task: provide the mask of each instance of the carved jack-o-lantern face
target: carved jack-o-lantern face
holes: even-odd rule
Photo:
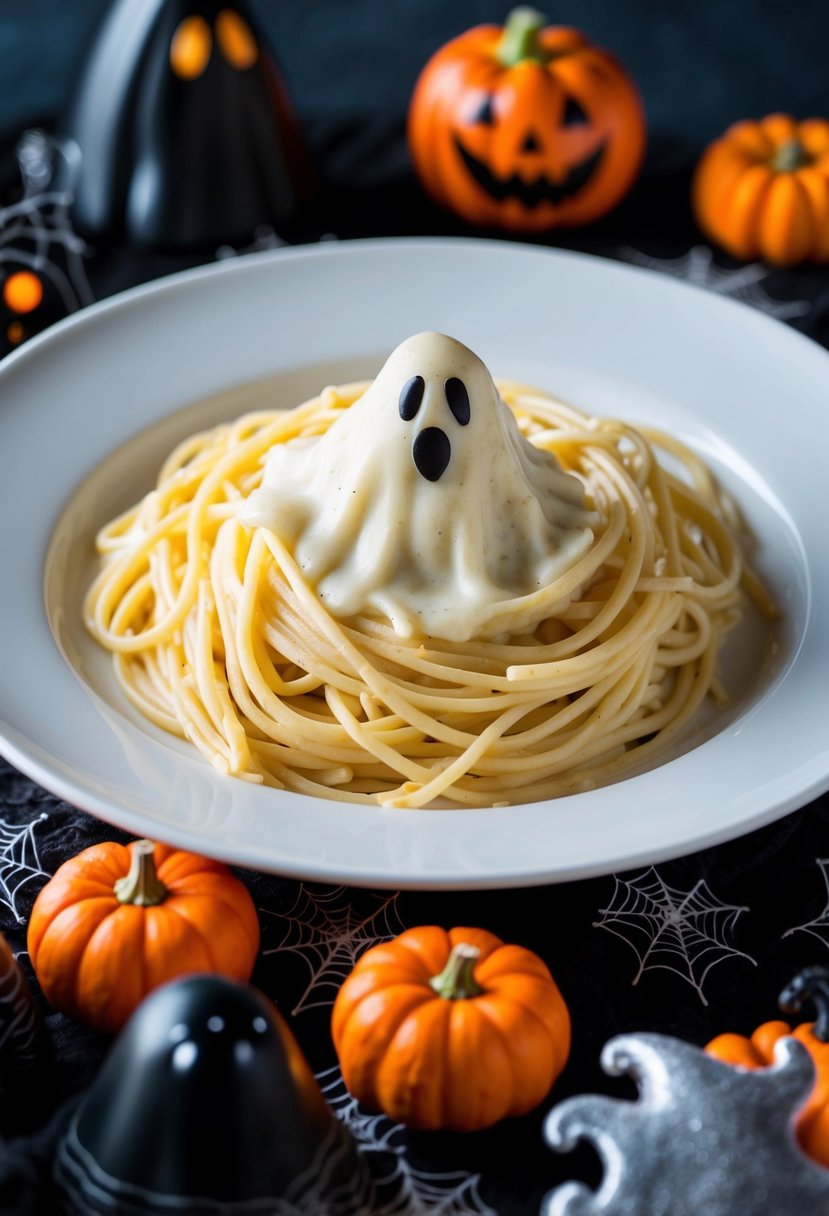
[[[474,107],[465,125],[454,131],[455,147],[472,180],[490,197],[499,203],[514,199],[531,211],[545,203],[558,206],[582,192],[601,165],[607,146],[607,136],[591,119],[581,102],[561,91],[560,106],[534,112],[528,123],[522,106],[506,103],[496,94],[486,93]]]
[[[516,9],[504,30],[496,26],[479,26],[446,45],[427,65],[416,86],[409,117],[409,138],[415,165],[425,186],[441,202],[470,222],[520,231],[543,231],[552,227],[587,223],[611,209],[629,188],[638,170],[644,147],[644,121],[637,91],[620,66],[608,54],[593,47],[575,30],[556,27],[542,29],[537,13]]]

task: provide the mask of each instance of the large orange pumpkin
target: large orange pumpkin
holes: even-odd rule
[[[584,225],[613,209],[632,185],[641,163],[645,141],[644,115],[638,92],[628,75],[608,52],[593,47],[579,31],[568,27],[543,27],[545,18],[531,9],[519,8],[510,15],[505,27],[480,25],[449,42],[429,60],[416,85],[409,112],[409,142],[415,167],[423,184],[436,200],[472,223],[522,232],[541,232],[558,226]]]
[[[346,1087],[367,1109],[382,1110],[395,1120],[422,1129],[479,1130],[509,1116],[523,1114],[541,1102],[566,1063],[570,1044],[570,1018],[563,999],[543,960],[528,950],[505,943],[482,929],[423,927],[408,930],[392,941],[370,949],[359,960],[337,995],[332,1016],[332,1032]]]
[[[821,263],[829,260],[829,121],[813,119],[798,123],[788,115],[773,114],[758,122],[739,121],[705,151],[696,171],[691,194],[696,218],[704,234],[740,260],[762,259],[774,265],[788,266],[807,261]]]
[[[254,904],[245,886],[221,863],[147,841],[138,841],[126,846],[110,841],[90,847],[64,863],[37,896],[28,928],[28,952],[45,997],[55,1008],[102,1031],[116,1032],[148,992],[171,979],[191,972],[216,972],[240,981],[249,980],[259,947],[259,926]]]
[[[706,1051],[724,1062],[750,1069],[770,1067],[773,1063],[775,1044],[783,1036],[793,1036],[806,1046],[817,1068],[815,1085],[799,1117],[797,1130],[799,1140],[806,1153],[823,1165],[829,1166],[829,970],[815,967],[803,970],[781,994],[779,1002],[784,1012],[797,1012],[807,1000],[812,1000],[819,1014],[815,1023],[802,1023],[793,1029],[787,1022],[780,1020],[769,1021],[761,1025],[748,1037],[728,1033],[719,1035],[707,1045]]]

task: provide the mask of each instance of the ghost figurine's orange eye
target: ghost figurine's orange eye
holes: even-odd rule
[[[201,16],[191,16],[184,19],[175,30],[170,46],[170,64],[173,72],[180,78],[186,80],[196,79],[205,71],[212,52],[212,34],[208,23]]]
[[[240,71],[249,70],[258,60],[258,47],[254,36],[249,26],[237,12],[231,9],[222,9],[217,16],[215,26],[217,41],[223,56],[231,66]]]
[[[37,275],[29,271],[19,271],[9,276],[4,282],[2,292],[4,302],[10,311],[17,314],[26,314],[35,310],[43,300],[43,286]]]

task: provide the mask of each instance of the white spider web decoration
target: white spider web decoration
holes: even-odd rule
[[[378,1193],[378,1204],[372,1210],[372,1216],[497,1216],[494,1210],[484,1202],[479,1193],[480,1175],[464,1171],[428,1172],[416,1169],[406,1160],[404,1140],[406,1128],[382,1114],[372,1115],[365,1113],[345,1087],[339,1069],[335,1066],[316,1076],[329,1105],[351,1134],[360,1152],[366,1154]],[[382,1156],[389,1158],[387,1163],[376,1160]]]
[[[395,937],[405,928],[397,912],[398,893],[354,893],[343,887],[314,892],[302,883],[294,904],[288,912],[275,914],[263,908],[263,913],[276,916],[285,923],[284,937],[279,944],[266,950],[263,954],[296,953],[306,962],[310,975],[309,982],[292,1011],[293,1015],[311,1009],[332,1004],[340,987],[363,952],[372,946]]]
[[[23,197],[17,202],[0,209],[0,265],[10,262],[25,266],[53,283],[68,313],[92,302],[94,298],[85,270],[84,258],[89,252],[88,245],[73,230],[69,216],[73,196],[71,186],[79,169],[79,155],[73,142],[49,136],[37,129],[23,132],[16,153],[23,185]],[[67,188],[52,188],[53,179],[61,174],[65,179]],[[55,253],[61,254],[65,269],[55,261]]]
[[[738,918],[746,908],[724,903],[714,896],[704,880],[698,881],[688,893],[669,886],[651,866],[647,871],[628,881],[615,877],[615,888],[609,907],[600,910],[601,919],[593,927],[605,929],[627,943],[638,957],[639,968],[632,982],[635,986],[647,969],[665,969],[677,975],[695,988],[704,1006],[708,1004],[703,988],[707,975],[714,966],[731,958],[740,957],[757,966],[753,957],[731,946],[730,939]]]
[[[826,891],[826,903],[819,915],[812,920],[800,925],[794,926],[786,931],[782,936],[787,937],[797,932],[802,932],[813,936],[829,949],[829,858],[816,858],[816,864],[820,869]]]
[[[0,819],[0,904],[8,909],[19,925],[26,922],[18,904],[19,896],[31,882],[40,879],[47,879],[51,876],[41,867],[35,836],[36,824],[48,818],[45,812],[28,824],[12,824]]]
[[[712,250],[706,246],[696,246],[677,259],[663,259],[650,256],[630,247],[623,247],[618,250],[619,256],[628,262],[664,273],[692,284],[741,301],[781,320],[789,320],[809,313],[810,305],[805,301],[782,301],[772,298],[762,284],[771,272],[761,263],[754,263],[732,270],[715,265]]]

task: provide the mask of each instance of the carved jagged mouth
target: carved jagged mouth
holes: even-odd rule
[[[456,148],[470,175],[489,196],[498,201],[515,198],[530,210],[543,202],[558,204],[573,196],[586,185],[600,164],[606,148],[606,143],[602,143],[590,156],[572,167],[563,179],[552,180],[543,174],[529,182],[516,173],[504,178],[496,176],[488,167],[469,152],[455,134],[454,140]]]

